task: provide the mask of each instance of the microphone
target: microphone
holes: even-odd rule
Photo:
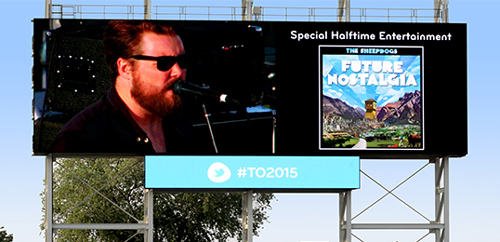
[[[237,104],[241,104],[236,100],[231,98],[227,95],[211,89],[199,86],[195,84],[180,80],[174,83],[171,88],[174,93],[182,97],[187,97],[189,96],[197,98],[217,100],[220,102],[228,103],[232,102]]]

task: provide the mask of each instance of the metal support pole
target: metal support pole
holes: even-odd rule
[[[434,17],[434,22],[437,23],[441,22],[445,23],[449,23],[449,10],[448,6],[449,4],[449,0],[434,0],[434,12],[435,10]]]
[[[252,21],[253,17],[253,0],[247,0],[247,21]]]
[[[449,11],[448,7],[449,3],[449,0],[443,0],[443,8],[442,21],[445,23],[449,23]]]
[[[441,196],[442,192],[441,187],[441,178],[442,172],[439,159],[436,159],[435,162],[435,222],[438,223],[441,219],[440,217],[442,209]],[[435,235],[435,242],[437,242],[441,241],[441,230],[439,229],[434,229],[436,230],[431,230]]]
[[[242,12],[242,21],[245,21],[246,19],[246,0],[242,0],[241,6]]]
[[[154,194],[152,189],[147,189],[145,190],[144,199],[144,221],[147,225],[147,228],[144,234],[144,241],[147,242],[153,242],[153,211],[154,213],[153,208],[154,207],[153,202],[154,198]]]
[[[434,0],[434,21],[435,23],[439,23],[440,15],[440,1],[442,0]]]
[[[450,228],[449,221],[449,157],[445,157],[440,159],[435,159],[435,199],[435,220],[436,224],[445,225],[439,229],[435,229],[433,232],[435,233],[435,242],[449,242],[450,233],[449,226]]]
[[[350,22],[350,11],[351,13],[350,4],[350,0],[344,0],[346,1],[345,12],[345,22]]]
[[[151,4],[151,0],[144,0],[144,19],[151,19],[151,8],[152,10]]]
[[[343,20],[345,5],[344,7],[345,3],[345,0],[338,0],[337,18],[337,20],[338,22],[342,22]]]
[[[243,193],[242,198],[242,220],[243,232],[242,230],[243,235],[242,238],[243,238],[242,242],[253,242],[253,192],[254,191],[250,190],[248,191]]]
[[[253,191],[251,190],[247,192],[247,209],[248,213],[247,224],[247,242],[253,242]]]
[[[46,158],[46,163],[45,186],[45,232],[46,242],[53,242],[53,162],[55,158],[49,154]]]
[[[351,208],[351,192],[350,190],[348,191],[340,192],[339,195],[339,242],[351,242],[352,227]]]
[[[350,22],[350,0],[339,0],[338,3],[338,22]]]
[[[51,18],[51,9],[52,1],[50,0],[45,0],[45,17],[46,19]]]
[[[445,157],[443,158],[444,166],[444,179],[445,187],[444,185],[445,190],[444,199],[445,206],[444,211],[444,217],[445,229],[444,233],[443,233],[445,237],[444,242],[449,242],[450,240],[450,223],[449,214],[450,216],[449,207],[450,202],[449,193],[449,163],[449,157]]]
[[[253,12],[253,0],[242,0],[242,20],[245,21],[250,21],[252,20]]]

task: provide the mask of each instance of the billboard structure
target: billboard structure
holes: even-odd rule
[[[81,155],[216,155],[213,146],[216,142],[218,155],[321,156],[358,156],[362,158],[408,158],[459,157],[467,155],[467,49],[466,24],[345,23],[259,22],[187,21],[150,21],[173,27],[182,40],[187,58],[182,63],[187,65],[185,81],[200,87],[202,92],[226,94],[237,102],[224,103],[214,100],[185,96],[181,111],[187,122],[192,143],[183,149],[162,151],[126,148],[122,141],[129,138],[141,143],[150,143],[149,137],[126,137],[125,130],[113,134],[120,139],[87,141],[92,132],[76,137],[74,144],[86,142],[96,145],[91,149],[76,145],[74,149],[54,149],[54,140],[74,116],[100,100],[113,88],[113,77],[109,73],[103,39],[108,20],[60,20],[58,28],[49,28],[48,20],[35,19],[35,61],[34,66],[35,110],[34,155]],[[200,99],[205,103],[209,114],[204,113],[200,104]],[[110,129],[94,129],[95,133],[108,132]],[[206,116],[212,118],[207,123]]]
[[[93,148],[73,146],[72,150],[55,150],[54,143],[61,131],[73,128],[71,119],[106,96],[113,87],[113,78],[109,73],[103,48],[103,33],[108,20],[61,20],[58,28],[50,28],[47,20],[35,20],[34,109],[34,135],[33,150],[35,155],[64,156],[83,155],[146,156],[146,187],[156,189],[234,189],[238,190],[259,189],[274,191],[284,190],[343,191],[359,188],[359,158],[426,158],[445,157],[444,165],[449,158],[467,155],[467,61],[466,24],[325,23],[157,21],[175,28],[184,41],[187,59],[180,56],[135,56],[136,60],[155,61],[160,72],[165,68],[165,61],[174,59],[176,64],[189,63],[189,76],[184,80],[195,84],[195,92],[229,94],[238,102],[221,104],[201,97],[186,98],[184,106],[195,142],[181,150],[161,152],[130,149],[119,142],[130,138],[141,144],[156,142],[148,137],[126,137],[126,126],[119,126],[114,140],[86,140],[94,133],[108,132],[106,128],[98,127],[74,139],[74,144],[81,142],[94,143]],[[341,207],[350,208],[343,201],[350,201],[350,190],[340,195]],[[203,110],[207,105],[211,113],[200,113],[199,99],[203,99]],[[195,170],[199,180],[186,180]],[[219,151],[211,150],[213,144],[218,143]],[[183,171],[178,174],[168,174],[164,171]],[[445,195],[441,205],[448,203]],[[210,127],[209,115],[215,127]],[[174,175],[182,175],[176,181]],[[188,183],[175,183],[180,180]]]

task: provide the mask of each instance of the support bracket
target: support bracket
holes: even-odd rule
[[[138,232],[131,237],[133,237],[138,234],[144,234],[144,242],[153,242],[153,189],[146,189],[144,193],[144,220],[137,223],[87,223],[83,224],[67,223],[54,223],[53,204],[53,173],[54,163],[57,163],[56,157],[50,154],[46,157],[45,194],[45,242],[53,242],[58,230],[90,230],[88,229],[97,230],[137,230]],[[93,195],[98,194],[104,196],[98,191],[103,188],[98,189],[91,187],[90,188],[95,191]],[[87,182],[86,186],[90,186]]]
[[[418,242],[430,234],[435,234],[435,242],[449,242],[450,235],[449,231],[449,157],[430,159],[429,163],[423,166],[394,188],[389,190],[382,185],[363,171],[360,172],[385,190],[386,194],[384,195],[355,216],[351,217],[352,206],[351,201],[351,191],[339,192],[339,234],[340,242],[352,242],[351,238],[354,237],[361,241],[364,241],[351,232],[354,230],[428,230],[428,233],[418,240]],[[435,205],[435,216],[434,220],[429,219],[408,204],[392,192],[395,190],[430,164],[434,164],[435,168]],[[388,195],[392,195],[401,202],[428,221],[428,223],[353,223],[352,221]]]

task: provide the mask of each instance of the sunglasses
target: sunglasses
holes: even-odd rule
[[[178,56],[161,56],[157,57],[140,55],[136,55],[130,56],[133,58],[137,60],[144,60],[157,61],[157,67],[159,71],[166,71],[171,69],[175,64],[176,63],[178,63],[181,68],[183,69],[187,67],[187,58],[185,54],[182,54]]]

